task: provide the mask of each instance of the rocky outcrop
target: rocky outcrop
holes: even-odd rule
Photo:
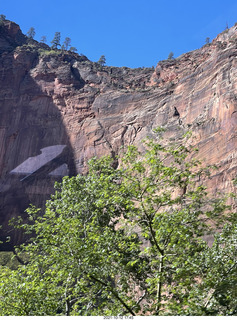
[[[63,176],[84,172],[89,158],[106,154],[116,155],[122,146],[133,144],[137,145],[158,126],[166,128],[165,138],[179,139],[186,130],[193,131],[193,141],[200,149],[199,156],[205,163],[218,165],[219,169],[210,181],[209,188],[214,192],[232,191],[232,180],[237,174],[237,138],[236,134],[237,116],[237,31],[235,27],[218,36],[214,41],[198,50],[184,54],[175,60],[160,61],[156,68],[142,68],[136,69],[109,67],[102,67],[75,53],[55,51],[51,52],[49,47],[27,39],[16,24],[8,21],[0,27],[0,222],[3,226],[1,240],[5,240],[8,235],[12,239],[1,248],[6,250],[22,240],[20,233],[14,233],[8,226],[8,219],[20,214],[24,216],[24,210],[31,203],[41,206],[53,191],[53,184]]]

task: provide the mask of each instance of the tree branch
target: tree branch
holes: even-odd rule
[[[23,261],[17,254],[15,250],[15,248],[13,248],[12,251],[15,257],[18,261],[20,263],[23,265],[27,265],[28,263]]]
[[[90,275],[90,278],[98,282],[109,289],[111,292],[120,302],[126,309],[126,310],[134,316],[136,316],[136,315],[132,310],[119,296],[117,292],[106,283],[99,279],[98,279],[92,275]]]
[[[156,312],[158,316],[159,314],[161,303],[161,297],[162,283],[162,279],[161,275],[162,277],[163,265],[163,260],[164,256],[162,255],[160,258],[159,268],[158,273],[159,271],[159,279],[157,287],[157,301]]]

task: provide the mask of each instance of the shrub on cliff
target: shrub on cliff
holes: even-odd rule
[[[164,145],[151,139],[144,143],[145,153],[140,153],[135,146],[129,147],[118,169],[112,168],[113,159],[107,157],[90,160],[88,176],[65,177],[61,184],[55,184],[55,194],[47,203],[43,217],[39,213],[40,209],[32,207],[28,209],[30,223],[22,226],[26,231],[35,234],[30,243],[18,248],[18,254],[28,258],[26,263],[14,271],[2,266],[0,284],[0,315],[129,315],[232,315],[237,313],[236,273],[237,269],[236,218],[234,214],[224,213],[227,208],[224,200],[209,198],[206,189],[200,182],[200,178],[208,175],[208,168],[202,168],[197,160],[190,160],[190,149],[182,145]],[[204,240],[206,236],[213,236],[212,246]],[[215,235],[217,228],[219,233]]]
[[[73,47],[70,47],[69,51],[72,52],[76,53],[77,52],[77,48],[72,46]]]

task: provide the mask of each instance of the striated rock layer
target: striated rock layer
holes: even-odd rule
[[[237,28],[233,27],[219,35],[212,43],[192,52],[186,53],[174,60],[160,61],[156,68],[142,68],[136,69],[108,67],[102,67],[83,56],[67,52],[51,52],[48,46],[26,38],[15,23],[7,21],[0,26],[0,223],[2,227],[0,240],[4,240],[10,235],[10,241],[1,246],[6,251],[13,245],[22,242],[22,235],[11,230],[8,225],[8,219],[20,215],[24,215],[24,211],[31,202],[41,207],[53,190],[53,183],[64,176],[84,172],[88,158],[107,154],[116,155],[121,147],[131,144],[140,145],[142,139],[152,135],[152,129],[162,125],[166,130],[165,138],[179,139],[184,132],[190,129],[193,133],[193,143],[199,147],[199,156],[205,163],[218,165],[218,170],[208,184],[212,192],[222,192],[233,191],[232,179],[236,177],[237,167],[237,137],[236,133],[237,113]]]

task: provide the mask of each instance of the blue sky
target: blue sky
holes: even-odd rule
[[[30,27],[34,27],[36,32],[35,40],[40,40],[42,36],[46,36],[49,45],[56,31],[61,32],[61,38],[70,37],[73,45],[78,49],[78,53],[84,53],[91,61],[98,61],[101,55],[105,55],[107,64],[111,66],[144,67],[156,66],[159,60],[165,60],[172,50],[177,58],[180,54],[200,48],[204,44],[207,37],[214,38],[226,28],[226,23],[231,28],[237,21],[237,0],[129,0],[34,0],[0,0],[0,14],[4,14],[9,19],[20,25],[23,33],[27,33]]]

